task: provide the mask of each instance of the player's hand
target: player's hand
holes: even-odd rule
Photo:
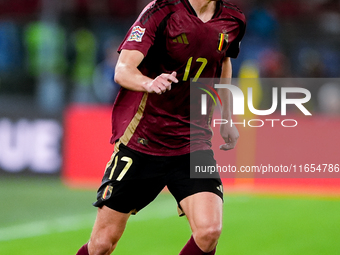
[[[178,83],[178,79],[176,77],[177,73],[175,71],[170,74],[163,73],[157,77],[149,83],[145,85],[145,88],[148,93],[155,93],[160,94],[165,93],[167,90],[171,90],[171,86],[172,82],[177,83]]]
[[[221,125],[220,130],[221,135],[225,142],[226,143],[220,146],[220,150],[230,150],[234,148],[235,148],[237,141],[239,137],[239,133],[235,125],[231,126],[228,124],[223,124],[225,125]]]

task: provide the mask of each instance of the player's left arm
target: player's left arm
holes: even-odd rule
[[[237,141],[239,137],[239,133],[235,125],[230,126],[232,116],[231,105],[231,92],[227,89],[218,89],[218,93],[222,101],[221,114],[222,119],[228,120],[228,124],[222,124],[220,127],[220,133],[226,144],[221,145],[220,148],[222,150],[229,150],[235,148]],[[222,64],[222,69],[220,83],[223,84],[230,84],[232,75],[232,65],[229,57],[226,57]]]

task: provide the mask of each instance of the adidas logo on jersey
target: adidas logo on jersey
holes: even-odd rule
[[[189,44],[188,40],[185,33],[184,33],[180,35],[175,39],[173,39],[173,42],[178,43],[185,44]]]

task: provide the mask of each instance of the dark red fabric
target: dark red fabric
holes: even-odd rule
[[[236,57],[239,50],[239,42],[243,37],[245,25],[245,19],[243,13],[236,7],[224,1],[218,2],[218,8],[213,18],[205,23],[200,20],[194,12],[187,0],[176,1],[172,0],[160,0],[152,2],[146,7],[137,20],[132,26],[118,50],[136,50],[141,52],[145,57],[139,68],[144,75],[153,78],[163,73],[171,73],[176,70],[179,83],[172,85],[172,89],[161,95],[153,94],[148,95],[144,111],[139,123],[127,145],[130,148],[151,155],[167,156],[182,155],[193,151],[210,149],[212,134],[209,123],[209,113],[212,108],[213,101],[209,97],[207,115],[201,115],[201,95],[200,84],[190,86],[190,78],[209,78],[205,85],[212,87],[214,82],[212,78],[219,78],[221,71],[221,64],[225,57]],[[112,120],[113,134],[111,142],[114,142],[121,137],[137,111],[144,93],[121,89],[113,108]],[[229,34],[222,48],[219,45],[221,34]],[[147,140],[145,144],[137,143],[140,139]]]
[[[83,245],[76,254],[77,255],[89,255],[88,250],[88,244],[87,243]]]
[[[214,255],[216,251],[216,248],[212,251],[208,253],[204,253],[197,245],[195,242],[193,237],[190,238],[190,239],[184,247],[179,254],[180,255],[206,255],[204,254],[210,255]]]

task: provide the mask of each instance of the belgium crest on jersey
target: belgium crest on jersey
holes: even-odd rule
[[[218,51],[221,52],[227,47],[228,41],[228,34],[225,32],[221,33],[219,33],[218,47]]]

